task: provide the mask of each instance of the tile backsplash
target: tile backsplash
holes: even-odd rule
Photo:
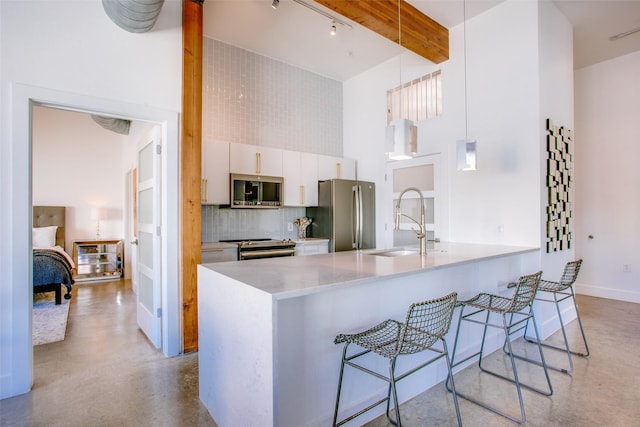
[[[202,205],[202,242],[212,242],[221,240],[238,239],[272,238],[276,239],[297,238],[298,234],[297,228],[293,225],[293,221],[306,215],[306,208],[253,209],[239,209],[221,208],[215,205]],[[289,224],[293,226],[289,231]]]
[[[205,37],[203,51],[203,139],[266,146],[297,151],[343,157],[343,96],[342,83],[255,53]]]
[[[343,157],[343,100],[342,83],[255,53],[205,37],[203,49],[203,140],[257,145],[304,152]],[[254,209],[232,209],[206,204],[202,209],[202,242],[209,242],[229,239],[258,238],[297,238],[297,229],[294,225],[289,232],[289,225],[297,218],[305,216],[306,208]]]

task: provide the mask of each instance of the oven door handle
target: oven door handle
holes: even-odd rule
[[[241,259],[262,258],[272,257],[277,256],[286,256],[295,254],[295,249],[272,249],[268,250],[264,250],[246,251],[241,252],[240,255]]]

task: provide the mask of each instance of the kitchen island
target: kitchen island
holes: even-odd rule
[[[538,248],[452,243],[440,243],[429,248],[426,255],[381,256],[378,250],[343,252],[320,255],[198,265],[199,375],[200,398],[219,426],[327,426],[332,422],[342,347],[332,343],[337,334],[360,331],[389,318],[403,321],[408,307],[412,303],[442,296],[456,290],[462,300],[480,292],[509,293],[505,285],[521,275],[539,271],[540,257]],[[386,393],[386,383],[352,371],[345,374],[340,410],[369,403]],[[446,367],[442,361],[405,379],[398,386],[399,401],[403,402],[445,379]],[[462,358],[479,344],[480,332],[462,330],[458,352]],[[381,406],[351,424],[358,425],[383,413]],[[497,350],[502,344],[499,334],[493,334],[486,344]],[[452,351],[456,322],[456,314],[447,338]],[[378,366],[384,373],[388,366],[383,362]],[[397,367],[402,370],[402,357]]]

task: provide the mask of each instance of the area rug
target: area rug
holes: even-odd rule
[[[37,293],[34,297],[34,303],[32,313],[32,345],[38,345],[45,344],[64,340],[65,336],[70,304],[70,300],[62,299],[61,305],[55,305],[55,292],[48,292],[46,293]]]

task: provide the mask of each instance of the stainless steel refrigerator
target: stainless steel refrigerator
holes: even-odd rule
[[[307,208],[307,214],[312,220],[310,237],[329,238],[329,252],[376,248],[375,229],[375,183],[351,180],[334,179],[318,182],[318,208]]]

